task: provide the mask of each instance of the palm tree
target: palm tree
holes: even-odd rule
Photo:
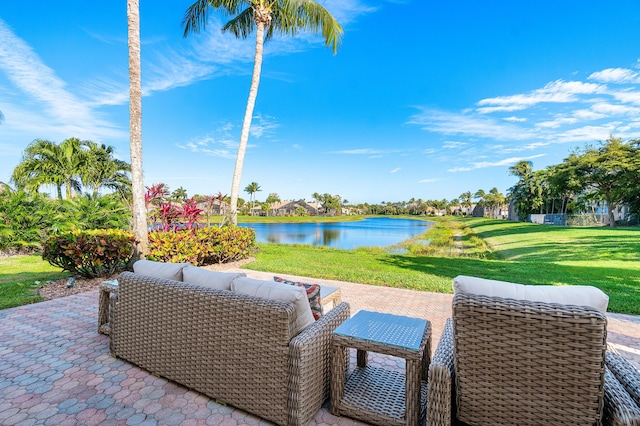
[[[130,146],[132,189],[132,208],[133,218],[132,229],[137,242],[133,259],[143,259],[148,251],[148,242],[147,219],[145,201],[145,192],[142,163],[142,131],[141,116],[142,100],[140,54],[140,31],[139,0],[127,0],[128,42],[129,71],[130,83]]]
[[[271,39],[276,33],[293,36],[300,30],[310,30],[316,33],[321,32],[327,46],[332,46],[335,55],[341,41],[343,30],[336,20],[324,7],[312,0],[198,0],[188,8],[183,19],[184,33],[185,38],[191,31],[196,33],[205,28],[210,7],[226,15],[235,16],[222,27],[223,32],[229,31],[238,38],[245,39],[255,28],[256,34],[254,65],[252,79],[241,134],[232,183],[230,206],[231,223],[237,224],[237,204],[243,165],[252,118],[260,80],[264,41]]]
[[[92,190],[93,196],[97,196],[98,192],[101,188],[106,188],[114,190],[118,192],[125,197],[130,193],[131,181],[127,175],[131,170],[129,163],[113,158],[114,150],[113,146],[108,146],[90,141],[84,141],[82,144],[88,148],[87,155],[88,159],[81,174],[81,178],[83,186]]]
[[[465,208],[465,213],[468,214],[468,210],[471,206],[472,205],[473,195],[470,191],[466,191],[459,196],[459,198],[461,206]]]
[[[82,148],[83,144],[78,138],[68,138],[58,145],[47,140],[38,139],[28,145],[21,161],[13,172],[12,179],[19,189],[25,189],[37,192],[42,185],[56,185],[58,199],[62,199],[62,186],[66,188],[66,199],[71,199],[73,191],[81,192],[80,176],[85,167],[87,154]]]
[[[251,206],[250,214],[252,214],[252,210],[254,206],[255,202],[255,193],[261,191],[261,189],[260,185],[256,182],[253,182],[247,186],[244,190],[245,192],[249,193],[250,196]]]
[[[172,197],[174,201],[185,201],[188,197],[187,190],[181,186],[175,190],[171,193],[171,197]]]

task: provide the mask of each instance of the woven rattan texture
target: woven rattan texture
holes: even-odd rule
[[[367,422],[378,424],[396,425],[405,421],[405,374],[378,367],[369,366],[365,368],[358,368],[350,376],[345,386],[345,395],[342,402],[341,411],[343,415],[357,418]],[[424,381],[421,390],[421,402],[420,407],[426,407],[427,386]],[[411,388],[410,393],[415,391]]]
[[[472,424],[503,425],[568,424],[585,425],[600,424],[603,409],[604,377],[604,362],[606,347],[606,316],[592,308],[458,294],[453,299],[454,354],[456,374],[457,419]]]
[[[150,371],[281,425],[305,425],[320,407],[327,392],[330,338],[333,328],[349,316],[349,305],[341,304],[294,338],[294,309],[292,304],[253,297],[125,272],[118,277],[120,286],[111,327],[111,353]],[[311,380],[319,389],[311,389]],[[319,367],[308,365],[317,362]]]
[[[389,344],[388,333],[383,324],[373,329],[374,333],[368,333],[367,337],[378,336],[382,341],[373,341],[355,337],[361,333],[345,334],[334,333],[332,367],[331,412],[336,415],[345,415],[378,425],[389,426],[409,425],[416,426],[424,419],[426,407],[426,384],[427,366],[430,360],[431,332],[431,322],[420,322],[414,327],[420,334],[419,344],[413,349]],[[406,360],[406,369],[404,374],[367,366],[367,351],[401,357]],[[368,316],[359,315],[351,318],[343,325],[342,330],[355,330],[361,325],[371,326]],[[357,368],[347,379],[346,374],[348,360],[345,356],[347,348],[357,348]],[[390,330],[397,329],[392,321],[398,318],[391,318],[392,322],[387,324]]]
[[[454,371],[453,332],[452,321],[450,317],[446,322],[428,371],[428,393],[427,416],[427,425],[432,426],[450,426],[452,422],[453,407],[455,403],[454,382],[455,375]]]
[[[607,369],[605,377],[605,424],[619,426],[617,425],[640,426],[640,374],[628,361],[618,354],[607,352],[606,357],[606,361]]]

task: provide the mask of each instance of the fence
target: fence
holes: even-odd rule
[[[583,227],[602,226],[609,226],[609,219],[608,215],[588,214],[532,214],[527,217],[527,221],[533,223],[561,226]]]

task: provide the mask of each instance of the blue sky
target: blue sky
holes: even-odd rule
[[[532,160],[535,169],[562,162],[571,150],[615,136],[626,140],[640,137],[640,2],[580,0],[546,1],[462,0],[443,2],[419,0],[321,0],[344,27],[345,33],[341,49],[335,57],[314,34],[274,40],[266,44],[262,76],[242,179],[242,188],[254,180],[262,187],[258,200],[275,191],[283,199],[311,199],[314,192],[337,194],[355,203],[458,197],[462,192],[496,187],[504,193],[516,181],[507,171],[518,160]],[[5,0],[0,9],[0,110],[6,116],[0,127],[0,180],[7,183],[27,144],[38,137],[58,142],[72,136],[115,146],[119,158],[129,162],[126,0],[66,1],[61,2]],[[240,40],[220,33],[222,18],[211,14],[207,32],[182,38],[181,19],[191,0],[141,1],[143,112],[143,157],[146,185],[163,181],[173,190],[182,185],[190,194],[229,193],[237,147],[251,76],[255,38]]]

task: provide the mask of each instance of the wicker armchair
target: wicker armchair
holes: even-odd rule
[[[453,316],[447,322],[429,368],[427,426],[460,424],[479,425],[640,425],[640,378],[637,371],[619,355],[606,352],[606,316],[597,309],[543,302],[535,302],[467,294],[455,294],[453,302]]]

